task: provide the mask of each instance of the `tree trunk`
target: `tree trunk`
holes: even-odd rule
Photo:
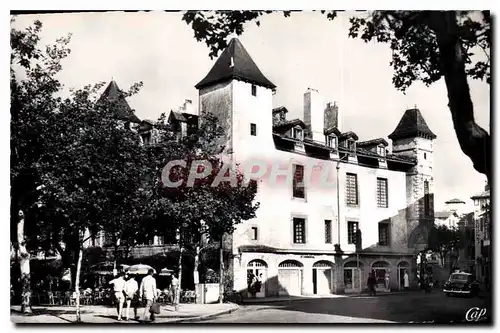
[[[454,127],[461,149],[471,160],[475,169],[479,172],[485,174],[491,185],[491,138],[489,134],[474,121],[474,112],[465,70],[465,62],[461,43],[458,35],[456,11],[436,11],[430,13],[430,25],[436,34],[439,51],[440,55],[439,59],[448,92],[449,108],[451,112]]]
[[[78,253],[78,258],[76,270],[75,286],[76,300],[76,319],[77,323],[81,323],[80,302],[80,278],[81,266],[83,254],[82,248],[83,244],[80,244],[80,249]]]
[[[224,300],[224,269],[223,250],[223,236],[222,238],[221,236],[219,253],[220,257],[220,279],[219,294],[220,292],[219,303],[221,303],[222,304]]]
[[[198,245],[196,245],[194,261],[194,268],[193,275],[195,288],[196,304],[198,304],[199,300],[199,296],[200,296],[198,291],[199,287],[199,273],[198,269],[199,265],[199,260],[200,246]]]
[[[30,256],[28,250],[27,252],[25,234],[24,230],[25,220],[24,212],[21,210],[19,210],[18,215],[17,233],[18,253],[18,257],[19,261],[22,292],[21,307],[21,312],[27,314],[32,313],[31,304],[31,288],[30,265]]]
[[[175,292],[176,293],[175,298],[175,311],[179,311],[180,297],[182,285],[182,260],[184,248],[181,245],[180,249],[180,252],[178,264],[179,269],[178,278],[178,286]]]
[[[120,238],[118,238],[115,243],[114,246],[114,255],[113,270],[113,274],[116,278],[117,274],[117,262],[119,250],[120,240]]]

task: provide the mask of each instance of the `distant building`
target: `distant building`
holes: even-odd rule
[[[449,228],[454,228],[458,226],[458,223],[461,217],[457,212],[447,211],[438,211],[436,212],[435,213],[435,225],[437,226],[441,225],[445,226]]]
[[[491,276],[491,259],[490,252],[491,254],[490,241],[491,237],[490,214],[490,190],[488,182],[485,186],[484,191],[474,194],[471,198],[474,203],[474,217],[475,239],[476,239],[475,246],[476,273],[479,278],[484,278],[484,276]]]
[[[449,200],[445,202],[446,208],[446,210],[452,212],[457,213],[458,216],[462,216],[465,212],[466,208],[466,203],[463,201],[459,199],[455,198],[456,199]]]

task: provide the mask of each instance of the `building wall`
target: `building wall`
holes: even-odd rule
[[[415,157],[418,164],[407,173],[406,182],[407,218],[408,226],[408,246],[420,250],[426,249],[428,233],[434,222],[434,190],[433,167],[433,144],[432,140],[417,137],[415,138],[401,139],[393,140],[393,153],[398,155]],[[425,209],[425,201],[424,184],[426,180],[429,185],[428,199],[429,201],[429,210],[426,215]]]
[[[221,138],[221,142],[216,143],[222,145],[226,145],[225,152],[231,152],[233,148],[232,145],[232,126],[233,117],[232,113],[233,97],[232,83],[226,83],[221,83],[211,87],[203,88],[199,93],[199,114],[201,115],[205,112],[209,112],[218,117],[218,119],[226,134],[225,138]]]
[[[336,267],[335,281],[343,285],[343,260],[334,254],[334,244],[340,243],[341,249],[347,254],[355,252],[355,244],[348,244],[348,221],[358,222],[362,233],[362,248],[379,254],[379,260],[386,253],[395,253],[394,259],[406,257],[410,260],[415,249],[409,247],[415,230],[425,221],[423,212],[424,180],[428,180],[431,197],[433,192],[432,163],[432,140],[417,138],[395,142],[395,154],[417,156],[418,165],[409,173],[358,165],[355,158],[350,158],[348,163],[341,163],[338,174],[340,213],[338,207],[336,161],[316,159],[305,155],[303,146],[297,143],[294,151],[277,150],[273,139],[272,120],[272,90],[257,86],[257,96],[252,96],[250,83],[234,81],[200,91],[200,110],[217,114],[226,130],[231,159],[247,176],[252,172],[259,179],[256,200],[260,205],[255,218],[238,225],[233,235],[234,275],[234,286],[236,290],[246,289],[246,266],[253,258],[266,261],[269,284],[267,288],[270,296],[278,292],[277,277],[278,266],[283,260],[294,259],[303,265],[303,294],[312,294],[312,261],[326,260]],[[313,135],[315,126],[324,127],[324,102],[310,91],[304,95],[304,121],[312,125]],[[294,198],[292,188],[293,164],[299,164],[305,166],[305,199]],[[359,204],[355,207],[347,207],[345,199],[346,172],[357,174]],[[305,234],[306,244],[293,244],[293,217],[306,218]],[[388,208],[377,208],[377,177],[386,178],[388,182]],[[390,246],[378,246],[379,237],[378,226],[381,221],[391,221]],[[325,220],[332,220],[332,243],[325,243]],[[257,227],[258,240],[252,240],[252,227]],[[257,134],[252,136],[249,129],[252,123],[256,125]],[[433,217],[433,203],[431,199],[430,208]],[[389,265],[397,271],[397,263]],[[325,135],[317,136],[319,142]],[[337,221],[340,215],[340,227]],[[248,250],[252,245],[255,250]]]

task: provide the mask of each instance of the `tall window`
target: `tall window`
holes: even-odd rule
[[[357,175],[355,174],[347,173],[346,176],[346,204],[349,206],[354,206],[358,205],[358,194],[357,179]]]
[[[325,233],[325,243],[327,244],[331,244],[332,242],[332,221],[330,220],[325,220],[325,227],[324,225]]]
[[[252,227],[251,230],[252,231],[251,238],[253,240],[257,240],[258,238],[258,231],[257,227]]]
[[[304,176],[304,166],[300,165],[294,165],[293,168],[293,197],[298,198],[305,198]]]
[[[293,218],[293,237],[294,243],[299,244],[304,244],[306,243],[305,224],[305,219],[301,218]]]
[[[389,232],[390,228],[389,223],[384,223],[386,222],[382,223],[379,223],[379,245],[382,246],[389,246]]]
[[[252,123],[250,125],[250,132],[252,136],[256,136],[256,124]]]
[[[424,181],[424,213],[427,217],[429,215],[430,205],[429,187],[429,183],[426,179],[426,181]]]
[[[388,198],[387,179],[383,178],[377,178],[377,206],[383,208],[387,208],[388,206]]]
[[[257,89],[256,85],[251,85],[251,90],[252,96],[256,96],[257,94]]]
[[[355,244],[356,242],[356,231],[358,230],[358,226],[359,226],[358,222],[348,222],[348,244]]]

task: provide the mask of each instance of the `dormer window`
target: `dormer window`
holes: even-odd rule
[[[334,148],[334,150],[337,146],[337,137],[333,135],[327,135],[326,138],[326,145],[330,148]]]
[[[352,152],[356,151],[355,150],[355,140],[351,139],[348,139],[347,142],[347,149]]]
[[[292,137],[295,139],[302,141],[303,139],[303,130],[300,128],[293,128],[292,131]]]
[[[379,145],[378,147],[377,145],[377,154],[381,156],[384,156],[384,158],[386,154],[386,150],[384,146],[383,145]]]

